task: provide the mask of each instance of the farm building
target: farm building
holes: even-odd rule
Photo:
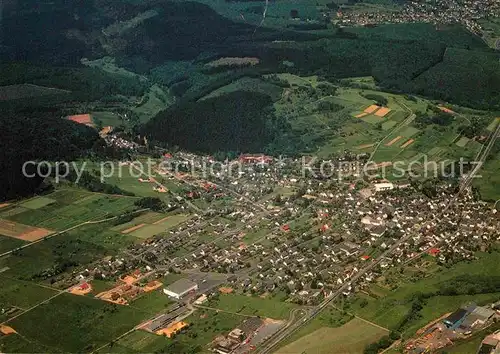
[[[166,295],[175,299],[180,299],[184,296],[189,293],[194,292],[198,289],[198,285],[190,280],[188,279],[180,279],[167,287],[163,290]]]

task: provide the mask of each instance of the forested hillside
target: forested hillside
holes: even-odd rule
[[[161,113],[151,121],[143,127],[143,132],[157,141],[166,142],[171,145],[176,145],[189,150],[209,152],[226,151],[249,151],[258,152],[272,140],[278,132],[273,125],[273,116],[271,108],[272,101],[270,97],[264,94],[253,92],[236,91],[228,94],[196,102],[188,102]]]
[[[95,130],[86,126],[62,119],[59,112],[52,110],[43,110],[39,107],[36,111],[4,112],[0,115],[0,129],[2,138],[0,140],[0,180],[0,200],[9,199],[32,194],[40,186],[41,178],[27,178],[23,176],[22,168],[25,161],[41,161],[45,160],[52,161],[71,161],[85,155],[99,138]],[[34,171],[33,165],[27,170],[31,175]]]

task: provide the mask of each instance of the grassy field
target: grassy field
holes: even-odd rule
[[[90,282],[92,289],[92,291],[86,296],[90,296],[93,297],[98,294],[105,291],[109,290],[116,286],[115,282],[101,280],[97,279],[95,279]]]
[[[476,353],[480,346],[482,341],[487,335],[495,332],[500,329],[500,324],[498,323],[489,327],[484,330],[474,333],[471,337],[465,341],[461,341],[450,347],[448,347],[444,350],[437,353],[441,354],[463,354]]]
[[[139,330],[131,333],[125,337],[121,339],[116,343],[120,348],[116,349],[110,348],[108,347],[103,350],[103,352],[107,353],[111,351],[122,352],[126,352],[131,351],[141,353],[146,353],[159,352],[170,343],[170,339],[163,336],[159,336],[145,331],[139,331]]]
[[[226,334],[236,327],[242,321],[242,317],[225,313],[216,313],[212,311],[204,312],[198,311],[184,320],[190,326],[170,340],[163,336],[159,336],[143,331],[135,331],[129,334],[110,346],[104,348],[99,352],[104,353],[150,353],[154,352],[171,353],[193,353],[197,352],[210,353],[208,345],[216,336]]]
[[[49,347],[45,346],[38,342],[31,339],[29,340],[17,334],[11,334],[13,335],[0,336],[0,351],[3,353],[39,353],[43,352],[48,353],[61,352],[57,348]]]
[[[117,127],[123,125],[124,125],[124,121],[117,113],[106,111],[93,111],[95,112],[91,112],[92,117],[94,121],[94,123],[99,122],[103,127],[108,126]]]
[[[112,230],[141,239],[146,239],[166,231],[189,219],[190,215],[188,214],[165,214],[149,212],[139,216],[131,221],[123,224],[118,225],[113,227]]]
[[[146,293],[142,295],[131,303],[130,306],[134,308],[148,313],[152,316],[166,309],[166,308],[173,303],[169,299],[163,292],[161,288],[160,289]]]
[[[228,311],[238,313],[249,315],[256,315],[278,319],[288,319],[290,315],[290,311],[296,307],[296,305],[275,300],[251,296],[232,294],[220,294],[216,300],[212,300],[209,302],[209,306]]]
[[[0,253],[6,252],[14,249],[23,245],[27,243],[27,242],[14,238],[1,235],[0,236]]]
[[[55,202],[55,200],[50,198],[44,197],[37,197],[30,199],[27,201],[20,204],[21,207],[29,209],[39,209],[43,207],[51,204]]]
[[[500,118],[497,118],[495,119],[488,125],[487,130],[491,132],[496,128],[500,121]]]
[[[326,327],[334,328],[342,326],[348,322],[353,319],[353,316],[344,312],[344,313],[338,310],[331,306],[330,306],[325,309],[316,317],[306,325],[293,334],[286,340],[281,344],[282,348],[317,330]]]
[[[29,340],[33,339],[41,344],[54,347],[60,351],[73,352],[86,352],[94,350],[126,332],[148,317],[148,313],[126,306],[119,306],[84,296],[75,296],[67,294],[63,294],[8,323],[20,334]]]
[[[162,351],[166,353],[188,353],[200,351],[204,353],[209,353],[207,345],[214,340],[217,335],[226,335],[240,324],[244,318],[240,316],[219,312],[209,311],[205,312],[198,311],[184,320],[191,326],[182,333],[175,336]]]
[[[365,347],[369,344],[375,342],[389,332],[359,319],[355,318],[341,326],[336,328],[330,328],[326,327],[320,328],[309,334],[284,347],[277,351],[277,353],[285,354],[286,353],[311,353],[325,354],[334,352],[339,353],[362,353]]]
[[[448,160],[472,159],[481,147],[481,143],[460,139],[463,126],[469,125],[471,116],[476,116],[482,112],[470,110],[453,117],[451,124],[445,127],[434,124],[422,125],[415,121],[416,116],[410,113],[429,112],[433,114],[429,107],[435,103],[422,99],[363,88],[338,86],[335,96],[319,98],[311,88],[318,87],[317,77],[315,82],[309,78],[287,74],[279,76],[294,85],[303,87],[299,90],[292,87],[288,95],[275,104],[276,112],[285,114],[296,131],[303,131],[302,138],[306,143],[316,147],[315,154],[321,158],[327,158],[334,154],[341,153],[345,150],[358,151],[362,147],[363,152],[370,153],[376,148],[373,158],[375,162],[390,162],[401,161],[400,167],[407,166],[410,162],[421,159],[425,156],[437,162]],[[386,106],[392,110],[383,118],[370,114],[360,118],[354,117],[375,103],[369,95],[382,96],[387,102]],[[344,108],[331,112],[323,112],[311,110],[315,102],[325,99]],[[483,115],[485,120],[490,118]],[[396,140],[390,145],[391,140]]]
[[[0,275],[0,308],[19,307],[17,308],[27,309],[44,300],[49,298],[57,293],[57,291],[29,282],[10,278]]]
[[[5,211],[5,218],[14,221],[24,224],[34,226],[55,230],[64,230],[87,221],[104,219],[108,217],[121,214],[135,209],[134,203],[136,198],[120,196],[114,196],[75,190],[59,190],[45,197],[41,197],[33,199],[27,202],[28,206],[24,203],[19,206],[14,213],[10,210]],[[32,209],[28,208],[35,206],[38,208]],[[47,204],[49,200],[54,202]]]
[[[0,101],[27,99],[43,96],[53,96],[60,95],[69,94],[70,92],[66,90],[62,90],[55,88],[48,87],[35,85],[31,84],[18,84],[5,86],[0,87]]]
[[[474,186],[476,186],[479,190],[482,198],[494,202],[500,199],[500,175],[498,172],[500,169],[500,152],[495,155],[491,155],[487,160],[477,177],[479,177],[473,181]],[[498,140],[496,144],[499,144]]]
[[[153,190],[156,184],[148,182],[140,182],[138,178],[147,179],[150,177],[141,174],[139,170],[130,165],[121,165],[117,162],[114,162],[112,166],[107,164],[101,166],[101,164],[87,161],[87,169],[89,170],[102,171],[102,175],[104,176],[104,182],[108,184],[115,185],[123,190],[133,193],[137,196],[146,197],[158,197],[168,202],[169,198],[168,193],[160,193]],[[145,163],[142,167],[138,164],[137,167],[143,168],[144,172],[147,173],[147,167]]]
[[[160,86],[156,85],[151,86],[148,92],[146,92],[141,102],[138,106],[134,107],[133,111],[139,116],[140,121],[144,123],[157,114],[169,106],[174,102],[175,98],[166,91],[164,91]]]
[[[401,279],[398,283],[397,276],[393,278],[398,284],[397,290],[391,290],[383,287],[385,294],[382,298],[375,295],[381,291],[379,286],[373,295],[360,294],[352,303],[348,305],[347,310],[389,329],[395,328],[410,310],[412,297],[416,294],[422,292],[426,293],[437,290],[442,282],[463,274],[498,275],[498,262],[500,262],[500,252],[489,253],[479,253],[479,260],[468,263],[464,262],[457,264],[452,268],[444,268],[436,267],[430,270],[429,277],[416,281],[411,281],[407,278]],[[485,303],[498,300],[500,293],[489,294],[448,296],[435,296],[427,299],[424,308],[419,312],[420,316],[405,327],[404,335],[409,336],[418,329],[441,315],[455,310],[462,305],[470,302]]]
[[[93,224],[82,227],[33,245],[7,257],[0,258],[0,269],[5,267],[9,268],[2,274],[17,279],[39,281],[47,281],[64,272],[69,271],[78,266],[82,266],[106,256],[116,254],[118,250],[136,242],[135,238],[109,230],[110,224]]]

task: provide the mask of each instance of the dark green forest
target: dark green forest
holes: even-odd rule
[[[176,103],[137,130],[162,146],[177,146],[196,151],[261,151],[292,154],[304,148],[303,139],[294,135],[286,121],[277,119],[271,107],[273,98],[260,93],[239,91],[200,101],[207,94],[244,76],[259,78],[264,74],[287,72],[302,75],[315,75],[334,83],[343,78],[357,76],[373,76],[378,86],[389,92],[415,94],[481,109],[500,109],[500,77],[499,54],[488,48],[480,39],[459,26],[435,26],[428,24],[404,24],[349,28],[337,28],[329,23],[327,32],[293,26],[279,30],[263,27],[256,31],[254,25],[234,21],[219,14],[208,6],[194,1],[177,2],[162,0],[153,0],[142,2],[103,0],[71,2],[60,0],[31,1],[10,3],[5,6],[0,30],[2,37],[0,56],[0,85],[33,84],[67,90],[65,94],[1,102],[3,133],[0,167],[17,170],[3,175],[1,198],[14,196],[22,189],[22,179],[18,179],[19,165],[25,159],[75,158],[86,155],[98,136],[95,131],[62,120],[63,116],[98,106],[130,111],[154,83],[175,98]],[[143,79],[82,66],[80,58],[98,59],[104,56],[113,56],[118,66],[142,75]],[[209,69],[205,64],[220,57],[258,57],[260,64],[244,67],[231,66]],[[132,26],[124,25],[145,11],[153,11],[156,15]],[[120,30],[115,31],[106,30],[117,24]],[[426,119],[421,116],[420,123],[427,124]]]
[[[0,139],[0,188],[0,200],[8,199],[29,195],[36,191],[42,181],[40,178],[28,178],[23,176],[23,166],[24,162],[33,160],[38,161],[72,161],[88,153],[99,137],[95,130],[86,126],[62,119],[57,111],[39,108],[35,111],[3,112],[0,116],[0,128],[2,139]],[[32,175],[35,171],[32,165],[26,171]]]
[[[157,141],[168,142],[171,146],[175,145],[195,151],[211,152],[222,151],[261,151],[263,146],[271,142],[277,132],[273,122],[271,106],[272,102],[269,96],[254,92],[239,91],[196,102],[188,102],[174,107],[158,115],[143,127],[143,132]]]

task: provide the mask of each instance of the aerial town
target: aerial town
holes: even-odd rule
[[[339,179],[312,178],[303,172],[301,159],[274,158],[263,155],[242,155],[233,161],[215,162],[212,157],[179,152],[165,154],[156,162],[150,179],[142,179],[136,183],[162,184],[171,181],[186,187],[184,195],[174,194],[179,210],[188,210],[194,201],[211,201],[206,211],[196,207],[192,218],[167,232],[168,238],[161,233],[129,248],[116,257],[109,257],[92,265],[72,279],[63,279],[70,284],[79,281],[79,292],[95,279],[117,280],[121,285],[95,296],[118,304],[126,304],[142,293],[162,287],[161,279],[169,276],[179,280],[162,288],[165,296],[176,301],[169,309],[141,325],[142,330],[171,336],[189,325],[183,320],[197,310],[216,305],[218,297],[227,294],[240,294],[265,298],[279,297],[287,303],[318,308],[335,299],[350,297],[361,292],[391,269],[409,264],[425,268],[430,259],[442,265],[450,265],[465,260],[473,260],[476,251],[488,251],[500,238],[498,213],[485,203],[474,200],[471,193],[445,181],[436,181],[432,187],[432,199],[425,195],[418,181],[390,182],[378,176],[362,179],[353,168],[360,157],[350,155],[339,160],[346,176]],[[457,336],[455,329],[461,327],[462,334],[499,316],[494,310],[469,305],[428,328],[416,339],[406,344],[408,351],[448,344]],[[287,326],[285,321],[253,317],[213,343],[213,349],[220,353],[242,353],[260,344]],[[315,312],[309,309],[304,318]]]
[[[494,0],[469,0],[465,1],[453,0],[439,0],[435,1],[410,1],[405,3],[402,11],[392,12],[354,12],[338,13],[339,23],[345,25],[370,25],[388,23],[408,23],[419,22],[432,23],[436,25],[443,24],[461,24],[470,31],[477,34],[481,33],[482,27],[478,20],[485,18],[498,16],[500,12],[500,4]]]
[[[0,312],[0,353],[311,354],[500,354],[500,0],[95,0],[91,1],[11,0],[0,2]]]

